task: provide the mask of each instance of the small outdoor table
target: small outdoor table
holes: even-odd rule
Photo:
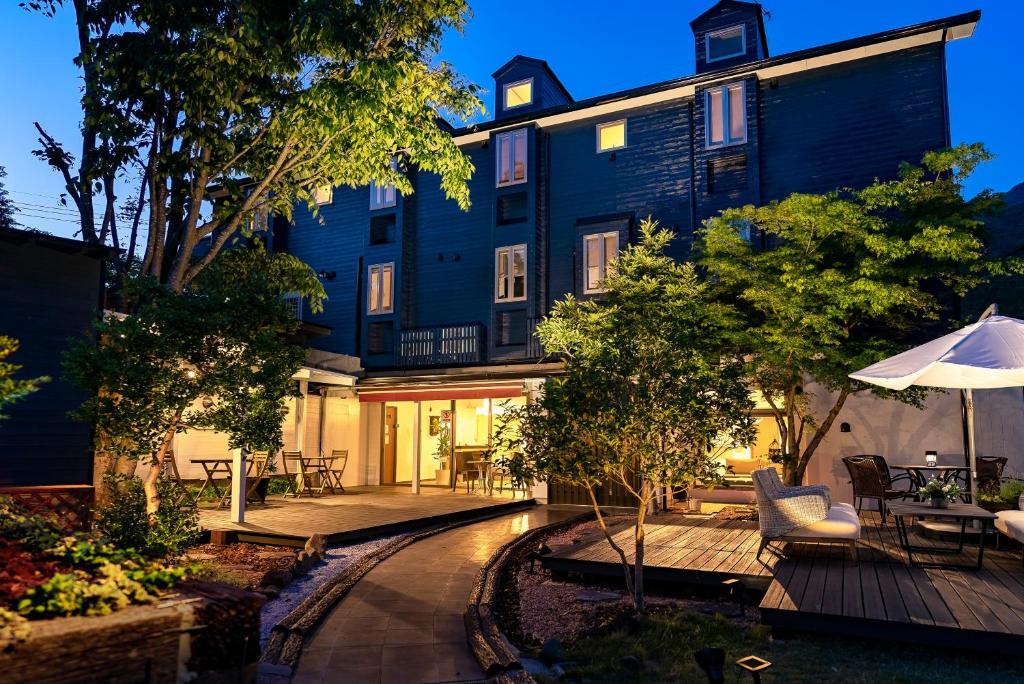
[[[326,472],[334,457],[308,456],[290,454],[282,456],[284,460],[296,463],[297,468],[295,473],[288,473],[295,476],[290,479],[289,490],[284,496],[292,495],[297,498],[304,493],[311,497],[323,494],[325,487],[331,484]],[[319,487],[313,487],[310,476],[314,474],[320,474]]]
[[[230,492],[230,483],[232,472],[232,457],[202,457],[200,458],[191,458],[190,462],[201,466],[205,473],[205,479],[196,495],[196,501],[200,500],[204,491],[208,486],[212,488],[217,496],[220,498],[222,503],[226,494],[221,492],[214,479],[216,475],[222,474],[226,475],[229,483],[227,492]]]
[[[473,466],[478,473],[478,477],[482,482],[483,490],[493,495],[493,483],[491,473],[492,461],[485,459],[479,460],[470,460],[465,462],[469,466]]]
[[[891,502],[887,509],[893,514],[900,544],[907,553],[910,565],[957,568],[981,570],[982,566],[986,535],[986,528],[992,526],[996,517],[993,513],[972,504],[960,503],[950,503],[948,508],[935,508],[926,502]],[[942,546],[915,546],[910,543],[906,518],[923,517],[959,521],[961,525],[959,542],[956,547]],[[977,520],[981,525],[981,532],[978,549],[977,562],[974,566],[960,564],[920,563],[913,558],[913,552],[928,554],[958,554],[963,552],[967,523]]]

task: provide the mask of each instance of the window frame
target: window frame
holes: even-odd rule
[[[495,249],[494,275],[494,302],[501,304],[528,300],[528,256],[527,243],[504,246]],[[514,293],[514,258],[517,251],[522,251],[523,273],[523,294],[517,297]],[[500,296],[501,291],[500,287],[502,278],[500,272],[500,262],[502,253],[508,253],[508,272],[505,277],[508,286],[507,291],[509,296],[505,297]]]
[[[394,261],[368,265],[367,270],[367,316],[385,315],[393,313],[394,307],[395,274]],[[389,271],[391,276],[390,283],[389,297],[385,307],[384,296],[384,271]],[[375,299],[373,284],[375,271],[379,271],[379,282]]]
[[[600,261],[599,266],[601,274],[597,282],[603,282],[608,276],[608,260],[605,245],[606,238],[613,236],[616,240],[616,259],[620,251],[621,234],[618,230],[584,234],[582,238],[582,290],[584,295],[600,294],[608,291],[603,287],[588,288],[589,280],[588,275],[589,265],[588,261],[589,253],[587,246],[588,240],[597,240],[600,246]]]
[[[507,83],[502,86],[502,100],[503,110],[507,111],[532,105],[535,101],[534,94],[534,77],[530,77],[513,82]],[[528,83],[530,87],[530,96],[529,101],[513,105],[508,105],[508,93],[510,89]]]
[[[370,185],[370,190],[369,209],[372,211],[382,209],[395,207],[397,203],[397,192],[396,188],[393,184],[379,185],[371,180]],[[383,201],[378,201],[381,191],[384,197]]]
[[[313,188],[313,198],[314,202],[317,207],[329,205],[333,204],[333,186],[328,185]],[[326,191],[326,200],[321,200],[320,193]]]
[[[628,147],[628,118],[623,118],[617,120],[599,123],[595,127],[595,148],[597,153],[602,153],[620,150]],[[602,130],[615,126],[621,124],[623,128],[623,143],[619,146],[604,148],[601,147],[601,134]]]
[[[746,32],[747,25],[742,23],[707,32],[704,37],[705,53],[705,61],[709,64],[726,60],[745,55],[747,51]],[[740,29],[741,47],[741,51],[712,58],[710,52],[711,39],[725,33],[733,31],[736,29]]]
[[[735,145],[747,144],[749,131],[748,120],[746,109],[746,81],[738,81],[708,88],[704,90],[704,111],[705,149],[722,148]],[[744,104],[743,121],[743,137],[732,138],[730,127],[731,116],[730,91],[738,86],[741,91],[741,99]],[[714,92],[722,93],[723,133],[723,141],[714,143],[711,138],[711,97]]]
[[[494,136],[496,187],[507,187],[528,182],[529,178],[528,163],[529,153],[527,128],[519,128],[514,130],[498,133]],[[509,181],[501,182],[501,142],[503,138],[509,138],[510,164]],[[525,158],[523,162],[523,179],[515,180],[516,149],[516,137],[521,134],[524,139]]]

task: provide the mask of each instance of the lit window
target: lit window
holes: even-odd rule
[[[619,247],[619,232],[609,232],[598,234],[587,235],[583,237],[584,255],[584,294],[590,294],[603,292],[602,282],[612,273],[611,264],[618,255]]]
[[[596,129],[597,137],[597,151],[600,152],[618,149],[626,147],[626,120],[621,120],[610,122],[597,125]]]
[[[333,200],[333,189],[331,185],[326,185],[315,188],[313,195],[314,203],[319,206],[331,204]]]
[[[527,178],[527,133],[526,128],[514,131],[499,134],[495,137],[497,176],[497,186],[511,185],[525,182]]]
[[[705,90],[706,142],[707,147],[727,145],[746,142],[747,133],[745,98],[745,87],[743,83],[738,83]]]
[[[531,104],[533,101],[532,94],[533,78],[521,81],[504,85],[504,107],[506,110]]]
[[[368,306],[367,304],[368,314],[381,314],[393,312],[393,277],[394,265],[390,263],[369,266],[368,273]]]
[[[706,34],[705,42],[706,52],[706,61],[710,63],[746,54],[745,33],[745,28],[742,24]]]
[[[495,278],[495,300],[499,302],[520,301],[526,299],[526,244],[499,248],[496,251]]]

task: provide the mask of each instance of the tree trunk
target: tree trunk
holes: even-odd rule
[[[179,413],[174,419],[171,426],[166,433],[154,456],[150,469],[143,483],[146,496],[146,510],[150,525],[155,525],[161,500],[158,488],[158,484],[162,470],[171,446],[181,414]]]
[[[623,550],[614,540],[610,533],[593,491],[592,485],[588,482],[583,482],[589,494],[599,527],[604,535],[607,541],[619,557],[621,565],[623,569],[627,593],[633,598],[635,607],[635,598],[634,585],[631,572],[631,568]]]
[[[643,570],[644,568],[644,548],[645,535],[642,520],[638,519],[635,531],[635,549],[634,572],[634,595],[633,600],[636,612],[642,615],[645,611],[644,580]]]
[[[830,429],[841,410],[850,392],[849,388],[842,388],[835,402],[826,417],[817,427],[807,447],[800,455],[794,473],[794,484],[800,484],[803,480],[807,466],[814,453]]]

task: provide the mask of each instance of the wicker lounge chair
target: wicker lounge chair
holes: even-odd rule
[[[762,468],[751,473],[757,500],[759,524],[762,539],[757,554],[758,559],[771,542],[810,543],[837,543],[847,546],[853,560],[857,559],[856,546],[861,530],[860,520],[855,509],[849,504],[832,501],[829,487],[822,485],[800,486],[787,486],[783,484],[775,468]]]

